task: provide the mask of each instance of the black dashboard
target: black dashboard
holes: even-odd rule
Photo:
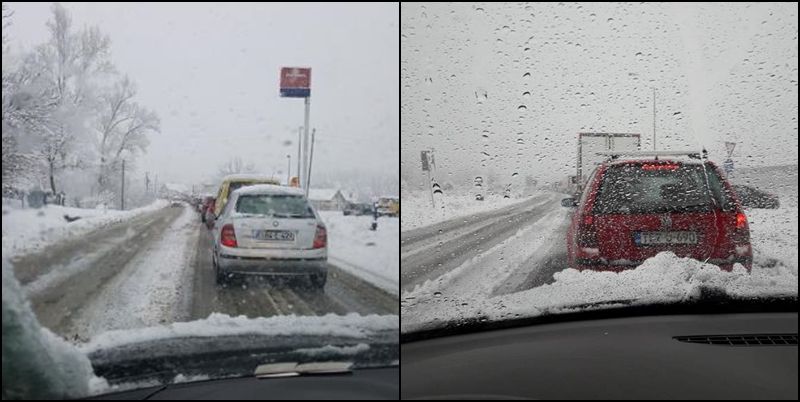
[[[655,399],[798,399],[797,312],[785,312],[638,316],[551,323],[434,338],[401,343],[401,395],[403,399]]]

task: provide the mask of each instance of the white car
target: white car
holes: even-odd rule
[[[323,288],[327,277],[327,235],[324,223],[304,195],[301,189],[276,185],[253,185],[236,189],[230,196],[228,202],[218,217],[214,219],[212,230],[214,240],[213,249],[213,261],[217,283],[224,283],[232,274],[278,276],[307,275],[314,287]]]

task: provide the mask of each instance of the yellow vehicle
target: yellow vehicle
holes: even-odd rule
[[[391,216],[395,217],[399,216],[399,198],[395,197],[382,197],[376,202],[376,206],[378,214],[382,216]]]
[[[223,178],[218,191],[214,207],[214,215],[219,216],[227,201],[230,194],[235,190],[241,187],[258,184],[269,184],[280,185],[280,181],[273,177],[254,174],[235,174],[233,175],[229,175]]]

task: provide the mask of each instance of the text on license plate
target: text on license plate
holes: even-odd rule
[[[253,238],[258,240],[279,241],[295,241],[295,236],[294,232],[290,231],[278,230],[253,230]]]
[[[634,240],[637,245],[677,244],[697,244],[698,240],[697,232],[689,231],[670,231],[666,232],[636,232],[634,235]]]

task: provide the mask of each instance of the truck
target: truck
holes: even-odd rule
[[[578,134],[577,161],[577,171],[574,177],[570,176],[570,181],[574,184],[575,194],[581,194],[586,182],[596,166],[608,157],[597,153],[603,152],[616,151],[636,151],[640,150],[640,134],[630,133],[593,133],[583,132]]]

